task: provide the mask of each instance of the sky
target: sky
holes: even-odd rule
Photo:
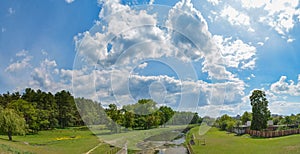
[[[158,0],[61,0],[25,1],[5,0],[0,2],[0,93],[22,91],[28,87],[54,93],[64,89],[68,90],[76,97],[86,97],[100,102],[104,107],[113,102],[119,106],[134,103],[143,98],[152,98],[160,105],[167,105],[176,110],[185,110],[197,112],[201,115],[217,116],[225,113],[231,115],[241,114],[245,111],[251,111],[249,97],[254,89],[264,90],[268,100],[271,113],[287,115],[300,113],[300,7],[298,0],[188,0],[172,0],[168,1]]]

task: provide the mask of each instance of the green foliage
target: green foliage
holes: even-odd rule
[[[26,123],[27,129],[26,131],[32,133],[36,133],[41,130],[46,130],[55,128],[59,127],[80,126],[84,124],[81,119],[78,111],[77,111],[73,96],[68,92],[64,91],[58,92],[54,95],[49,92],[47,93],[40,90],[36,91],[28,87],[21,96],[18,92],[12,93],[7,92],[6,94],[0,95],[0,107],[14,110],[25,119]],[[102,113],[105,114],[103,110]]]
[[[197,118],[198,117],[194,115],[196,114],[192,112],[188,112],[182,111],[180,112],[176,111],[178,112],[174,112],[174,114],[170,120],[169,119],[168,124],[175,125],[186,125],[194,122],[198,122],[200,118],[197,120],[193,118]]]
[[[107,117],[105,111],[101,105],[100,103],[93,101],[89,99],[81,98],[76,98],[75,101],[79,112],[82,118],[86,125],[94,125],[105,124],[107,120]]]
[[[58,110],[58,122],[61,128],[64,128],[68,126],[73,126],[74,122],[75,124],[76,119],[75,115],[77,110],[76,109],[76,108],[73,96],[68,92],[64,90],[55,94],[55,99],[57,104]]]
[[[251,138],[248,134],[240,136],[236,136],[235,134],[229,134],[219,130],[213,127],[209,129],[209,130],[205,135],[201,135],[201,133],[199,133],[199,129],[204,126],[201,126],[193,128],[188,132],[187,136],[190,137],[194,135],[197,140],[194,140],[196,144],[191,146],[194,153],[197,154],[264,154],[268,153],[275,154],[295,154],[300,152],[299,140],[300,134],[288,136],[289,137],[279,137],[275,139],[265,138]],[[201,145],[205,139],[207,145]]]
[[[38,116],[36,108],[33,104],[26,101],[22,99],[18,99],[11,102],[7,107],[15,110],[18,114],[23,116],[25,119],[28,126],[30,132],[37,132],[39,129],[38,120]]]
[[[252,113],[250,113],[246,111],[245,111],[241,117],[241,120],[242,124],[246,124],[247,121],[251,121],[252,119]]]
[[[177,112],[173,111],[170,107],[165,106],[157,107],[156,105],[157,103],[150,99],[141,99],[136,104],[126,105],[122,109],[118,109],[115,104],[109,104],[109,108],[105,109],[106,114],[111,118],[106,122],[106,126],[110,129],[112,133],[116,133],[120,132],[122,126],[129,130],[129,128],[136,129],[149,129],[158,127],[160,125],[165,127],[166,124],[177,125],[185,125],[191,123],[195,124],[202,121],[200,117],[199,117],[197,113],[187,112]]]
[[[252,108],[252,112],[253,118],[251,124],[251,129],[254,130],[261,130],[267,128],[267,121],[269,120],[270,116],[270,112],[268,109],[268,102],[266,98],[265,92],[264,92],[260,90],[254,90],[252,93],[251,97],[250,95],[250,100]]]
[[[217,126],[221,129],[219,130],[223,130],[232,131],[234,126],[236,125],[236,123],[235,119],[234,119],[226,114],[223,115],[219,118],[216,120]]]
[[[3,109],[5,110],[0,110],[0,132],[1,132],[8,135],[9,140],[12,140],[12,135],[17,134],[25,134],[25,121],[23,117],[18,115],[13,109]]]
[[[159,113],[161,114],[160,125],[164,125],[164,127],[166,127],[166,123],[171,119],[175,112],[169,107],[165,106],[161,106],[159,109]]]

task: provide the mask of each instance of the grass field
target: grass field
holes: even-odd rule
[[[41,131],[37,134],[33,135],[19,136],[13,136],[13,141],[8,141],[6,136],[0,135],[0,153],[32,153],[51,154],[55,153],[56,154],[81,154],[86,152],[98,145],[102,142],[97,137],[92,134],[92,132],[87,129],[81,130],[77,128],[71,128],[69,129],[61,129],[45,131]],[[95,151],[101,151],[102,154],[106,151],[110,151],[111,147],[103,142]]]
[[[152,136],[159,139],[163,139],[172,138],[176,137],[175,133],[170,133],[175,130],[181,130],[187,127],[184,124],[179,126],[168,126],[165,128],[158,128],[147,130],[133,130],[124,132],[116,134],[111,134],[110,131],[102,128],[100,129],[91,129],[98,135],[96,136],[88,129],[74,128],[64,129],[60,129],[44,131],[40,131],[38,134],[22,136],[13,136],[13,141],[8,141],[8,137],[0,134],[0,153],[24,153],[28,154],[32,153],[43,154],[80,154],[85,153],[97,146],[90,154],[95,154],[99,153],[103,154],[108,153],[116,153],[120,148],[111,146],[106,143],[111,143],[113,145],[117,145],[122,146],[126,143],[129,149],[133,152],[140,149],[136,147],[136,143],[142,142],[146,139]],[[163,136],[167,134],[173,134],[170,136]]]
[[[182,130],[186,128],[188,126],[184,125],[177,125],[175,126],[168,126],[165,128],[157,128],[146,130],[137,130],[124,132],[116,134],[113,134],[107,133],[107,130],[100,130],[98,131],[94,129],[95,134],[102,140],[106,141],[108,143],[121,147],[126,143],[128,148],[128,149],[137,150],[142,150],[136,146],[137,143],[142,142],[146,139],[157,135],[162,134],[163,135],[158,138],[168,140],[169,136],[164,136],[165,134],[169,134],[173,131],[176,130]],[[173,134],[173,138],[175,137],[177,136]]]
[[[290,154],[300,153],[300,134],[294,135],[275,138],[253,138],[248,135],[237,136],[234,134],[223,131],[219,131],[218,129],[213,127],[203,136],[199,135],[199,127],[194,127],[196,128],[191,129],[188,135],[188,139],[190,139],[193,133],[196,139],[196,145],[192,145],[192,150],[193,148],[194,153],[214,153],[212,154],[220,153],[224,154],[241,153],[250,154],[254,153],[258,154],[259,153],[266,154],[270,153],[271,154],[275,154],[292,153]],[[205,145],[202,145],[204,142],[205,139]]]

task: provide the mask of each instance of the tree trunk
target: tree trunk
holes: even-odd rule
[[[8,135],[9,141],[12,141],[12,132],[10,131],[8,131]]]

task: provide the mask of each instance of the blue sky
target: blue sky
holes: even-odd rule
[[[249,95],[253,89],[261,89],[266,92],[272,113],[283,114],[300,113],[300,41],[300,16],[299,1],[295,0],[252,1],[248,0],[181,0],[165,1],[155,0],[151,1],[123,0],[100,1],[92,0],[79,0],[9,1],[0,1],[0,92],[13,91],[21,91],[28,87],[54,92],[64,89],[70,90],[75,96],[82,96],[98,100],[104,105],[115,103],[122,105],[134,102],[141,98],[151,98],[157,101],[161,105],[167,105],[179,110],[187,110],[198,111],[200,115],[211,114],[216,115],[226,113],[232,115],[241,114],[246,110],[250,111]]]

